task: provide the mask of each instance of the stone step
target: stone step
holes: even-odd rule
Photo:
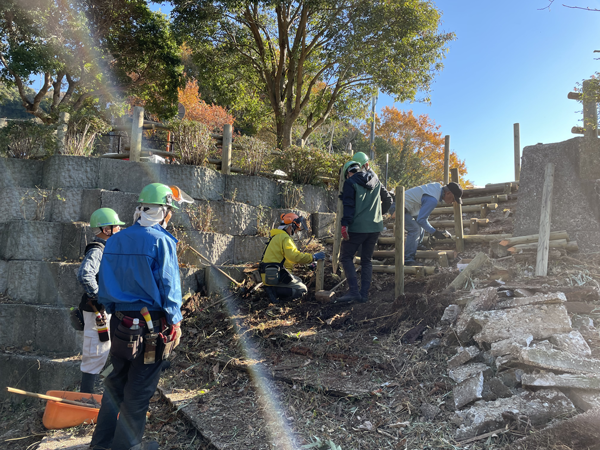
[[[195,166],[168,164],[139,163],[101,158],[94,158],[60,155],[54,155],[44,161],[22,160],[3,157],[0,161],[0,186],[11,189],[17,188],[66,189],[104,189],[137,194],[149,183],[158,182],[178,186],[195,199],[212,201],[227,200],[270,208],[280,208],[286,206],[312,212],[334,212],[337,204],[336,192],[313,186],[295,186],[262,177],[238,175],[224,175],[212,169]]]
[[[7,393],[5,388],[9,386],[27,391],[45,394],[48,390],[72,390],[75,385],[79,383],[81,378],[80,363],[80,357],[71,357],[62,359],[45,356],[26,355],[22,354],[0,353],[0,401],[8,400],[13,403],[22,402],[26,397]]]
[[[75,355],[80,353],[83,341],[83,333],[77,331],[71,326],[69,316],[69,308],[9,303],[2,303],[0,307],[0,345],[46,353],[52,353],[63,356],[68,355]]]
[[[77,273],[79,269],[80,263],[63,263],[44,261],[17,260],[0,261],[0,292],[6,292],[12,299],[27,303],[33,304],[69,307],[78,305],[84,292],[83,288],[77,279]],[[181,267],[180,274],[183,295],[189,292],[197,292],[204,283],[204,267]]]

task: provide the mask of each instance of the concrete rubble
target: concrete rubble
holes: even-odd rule
[[[447,343],[460,343],[455,355],[448,360],[448,376],[456,383],[454,390],[455,421],[459,427],[454,438],[461,441],[508,426],[512,416],[526,417],[531,424],[541,428],[557,416],[574,414],[579,410],[587,410],[600,406],[600,360],[593,357],[591,349],[598,335],[592,319],[586,316],[570,315],[566,306],[568,302],[567,296],[557,288],[557,292],[540,292],[534,289],[521,288],[508,291],[504,288],[476,289],[447,308],[445,324],[452,324],[446,339]]]

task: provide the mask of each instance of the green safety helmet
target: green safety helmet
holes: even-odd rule
[[[365,165],[365,164],[369,162],[369,157],[363,152],[358,152],[353,156],[352,160],[359,163],[361,167]]]
[[[161,183],[153,183],[144,187],[140,193],[138,200],[138,202],[146,204],[151,204],[164,205],[179,209],[173,202],[175,199],[171,187]]]
[[[345,163],[342,169],[343,174],[346,179],[348,170],[352,167],[355,166],[359,169],[360,169],[360,164],[357,162],[353,160],[352,160]]]
[[[125,225],[125,223],[120,220],[117,213],[113,209],[109,208],[100,208],[93,213],[90,218],[90,227],[95,228],[101,228],[106,226],[117,225]]]

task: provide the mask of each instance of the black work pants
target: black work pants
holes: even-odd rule
[[[144,364],[144,356],[143,352],[131,361],[117,357],[111,353],[111,361],[114,369],[105,381],[105,387],[96,427],[92,438],[91,445],[92,450],[128,450],[141,443],[145,428],[146,420],[146,415],[151,397],[153,396],[158,383],[163,362],[160,355],[156,354],[156,362],[152,364]],[[120,321],[114,314],[111,319],[111,336],[116,329]]]
[[[350,232],[348,241],[342,240],[341,245],[340,263],[341,263],[348,282],[350,292],[354,294],[359,294],[365,298],[368,294],[372,277],[372,257],[380,232],[370,233],[358,233]],[[362,244],[361,256],[361,285],[359,293],[357,276],[353,261],[354,256],[358,249]]]

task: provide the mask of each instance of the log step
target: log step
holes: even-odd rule
[[[481,212],[486,215],[488,210],[495,210],[499,207],[497,203],[487,203],[489,204],[472,205],[462,206],[462,212],[465,213]],[[454,214],[454,207],[450,206],[451,207],[437,207],[432,211],[431,215]],[[486,209],[485,213],[482,212]]]

